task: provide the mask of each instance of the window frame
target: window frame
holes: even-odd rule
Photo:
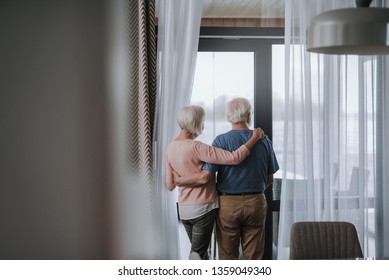
[[[254,113],[254,126],[262,128],[271,140],[272,138],[272,48],[272,44],[284,44],[284,28],[216,28],[218,27],[207,28],[200,28],[200,38],[198,51],[221,52],[254,52],[254,72],[255,76],[254,83],[254,106],[256,109]]]
[[[272,46],[275,44],[284,44],[284,28],[259,28],[201,27],[198,52],[254,52],[254,106],[255,110],[254,115],[254,127],[261,127],[272,141],[273,134],[272,129],[273,118],[272,113]],[[280,208],[280,200],[273,200],[273,187],[269,186],[265,192],[268,203],[268,207],[265,234],[265,251],[263,259],[273,259],[273,212],[278,212]]]

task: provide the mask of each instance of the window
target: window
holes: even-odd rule
[[[210,145],[217,135],[231,129],[231,125],[226,121],[225,108],[226,102],[234,97],[244,97],[251,100],[254,111],[252,127],[261,127],[273,142],[277,157],[281,160],[282,144],[282,125],[277,116],[282,113],[283,105],[283,52],[283,28],[254,29],[236,28],[210,28],[201,30],[201,35],[196,67],[196,71],[191,103],[202,106],[206,111],[206,120],[204,132],[198,139]],[[273,241],[273,235],[277,239],[278,223],[278,218],[273,221],[273,216],[278,217],[279,201],[273,201],[273,191],[271,187],[266,195],[269,202],[267,223],[265,253],[265,259],[273,259]],[[215,252],[211,252],[211,256],[216,256]]]
[[[235,97],[244,97],[254,102],[254,52],[199,52],[197,59],[195,78],[191,104],[202,106],[206,112],[206,118],[204,132],[198,139],[210,145],[214,138],[221,133],[230,130],[231,124],[227,122],[225,111],[226,102]]]

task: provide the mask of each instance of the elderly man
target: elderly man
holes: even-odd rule
[[[219,254],[219,259],[239,259],[239,247],[242,246],[244,259],[254,260],[263,259],[265,236],[264,230],[267,210],[267,203],[264,193],[265,188],[273,183],[273,175],[279,168],[277,160],[271,142],[267,137],[256,143],[248,157],[238,165],[233,166],[210,164],[205,164],[201,173],[186,177],[177,178],[176,183],[180,185],[194,185],[208,180],[212,180],[215,173],[217,174],[217,183],[216,187],[219,195],[219,210],[217,218],[217,235]],[[235,98],[227,104],[227,118],[232,126],[231,130],[216,137],[211,145],[231,151],[236,150],[251,137],[253,131],[249,129],[251,118],[251,106],[248,100],[243,98]]]

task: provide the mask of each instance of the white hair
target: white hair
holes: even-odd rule
[[[205,112],[203,108],[199,106],[186,106],[181,109],[178,115],[178,124],[182,130],[184,130],[194,134],[199,135],[201,134],[203,130],[203,126],[205,119]]]
[[[244,98],[236,98],[227,103],[227,119],[230,123],[235,124],[244,122],[248,124],[250,124],[251,119],[250,114],[251,116],[251,106],[250,101]]]

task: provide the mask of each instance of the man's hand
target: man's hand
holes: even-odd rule
[[[180,176],[175,170],[171,171],[173,172],[173,180],[175,184],[175,185],[180,186]]]
[[[210,172],[206,170],[202,170],[201,172],[197,173],[193,173],[193,174],[182,177],[177,173],[173,170],[173,176],[176,186],[183,187],[198,187],[202,186],[212,179],[214,177],[214,173]]]

